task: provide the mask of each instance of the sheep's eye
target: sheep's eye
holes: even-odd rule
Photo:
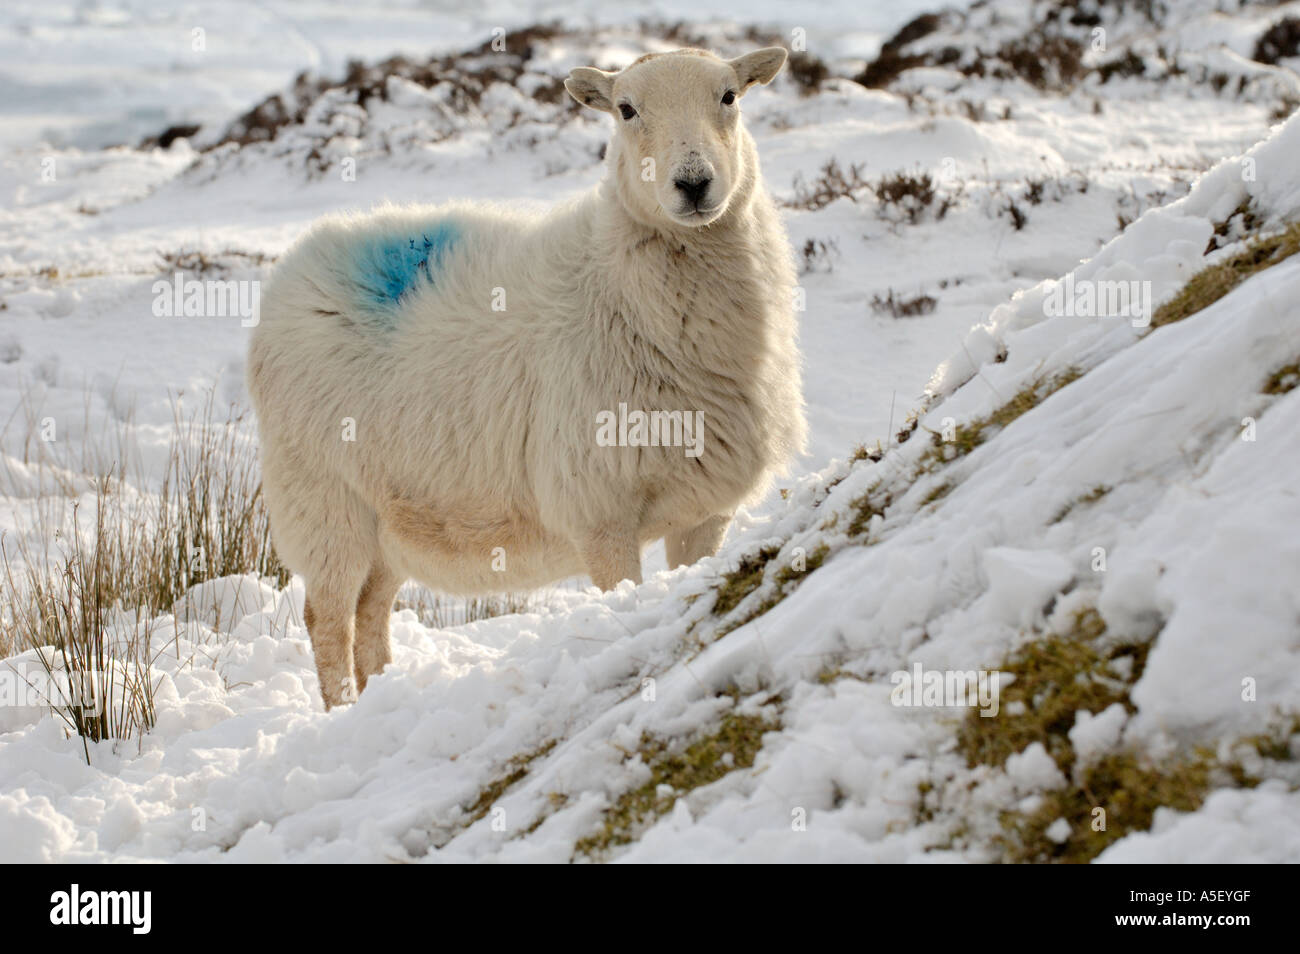
[[[620,104],[619,109],[624,120],[629,121],[634,118],[637,114],[636,110],[628,104],[624,103],[625,104]]]
[[[723,96],[721,101],[723,105],[729,106],[734,104],[736,100],[736,92],[733,90],[728,90]]]

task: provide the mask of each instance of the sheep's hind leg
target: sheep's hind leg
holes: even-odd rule
[[[357,691],[354,646],[358,600],[378,553],[376,516],[358,497],[338,482],[321,486],[299,485],[292,507],[290,527],[304,535],[297,543],[302,574],[306,583],[305,620],[311,640],[325,709],[355,700]]]
[[[715,555],[720,546],[732,519],[732,515],[724,514],[711,517],[682,533],[671,533],[664,537],[668,568],[692,564],[705,557]]]
[[[389,635],[389,624],[393,602],[403,581],[381,558],[373,564],[361,592],[356,608],[354,662],[357,692],[363,691],[370,676],[379,674],[391,660],[391,649]]]

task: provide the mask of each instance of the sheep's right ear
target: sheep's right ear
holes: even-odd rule
[[[612,99],[612,87],[616,74],[589,67],[582,67],[572,70],[564,85],[569,94],[580,103],[589,107],[610,113],[614,111]]]

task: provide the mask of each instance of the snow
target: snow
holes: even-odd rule
[[[6,861],[568,861],[614,800],[652,775],[633,753],[644,733],[688,741],[730,711],[781,715],[752,764],[688,794],[610,857],[617,861],[984,861],[1001,812],[1027,808],[1068,779],[1039,742],[997,768],[969,767],[954,749],[954,710],[891,704],[891,672],[992,669],[1035,634],[1064,632],[1074,612],[1095,605],[1110,632],[1155,641],[1126,709],[1078,713],[1069,737],[1081,765],[1130,744],[1154,754],[1234,744],[1300,712],[1300,508],[1293,479],[1300,465],[1300,392],[1261,394],[1269,372],[1300,356],[1300,257],[1265,270],[1190,319],[1152,330],[1121,319],[1047,315],[1044,304],[1062,283],[1141,280],[1158,307],[1201,268],[1241,249],[1237,243],[1205,255],[1214,228],[1249,195],[1268,229],[1300,217],[1300,119],[1273,126],[1274,97],[1297,87],[1294,73],[1245,61],[1256,35],[1285,8],[1222,14],[1197,1],[1160,29],[1120,21],[1110,40],[1176,41],[1187,64],[1257,77],[1249,95],[1230,100],[1201,84],[1118,79],[1059,97],[1006,81],[929,68],[905,77],[917,101],[837,79],[809,98],[784,79],[744,101],[770,187],[786,202],[832,158],[874,181],[889,171],[930,171],[952,207],[905,223],[866,193],[816,209],[786,209],[793,246],[826,241],[831,251],[802,277],[811,453],[767,500],[739,516],[719,556],[669,573],[655,550],[643,585],[601,594],[575,580],[540,593],[524,613],[434,630],[408,609],[392,615],[393,663],[351,707],[322,711],[297,579],[282,591],[250,575],[203,582],[156,629],[157,725],[140,740],[90,745],[90,766],[59,720],[30,707],[0,707],[0,858]],[[242,404],[246,330],[237,319],[156,319],[149,309],[162,255],[197,250],[220,260],[228,277],[256,278],[313,218],[336,207],[459,196],[554,201],[595,183],[605,123],[493,86],[476,113],[455,112],[438,93],[398,79],[367,111],[329,95],[273,142],[211,151],[111,148],[187,118],[209,123],[196,142],[307,67],[340,74],[344,60],[478,45],[492,26],[593,16],[605,6],[483,3],[469,19],[417,3],[365,8],[319,0],[309,4],[166,7],[150,21],[145,5],[10,4],[0,22],[0,59],[34,64],[19,81],[37,94],[10,110],[0,168],[0,400],[6,410],[0,528],[33,535],[39,488],[56,486],[45,453],[83,500],[95,460],[121,439],[154,486],[174,424],[172,406],[215,388],[220,401]],[[1300,856],[1300,798],[1294,777],[1212,794],[1196,813],[1158,812],[1153,827],[1112,844],[1099,861],[1288,861]],[[773,608],[719,638],[711,591],[742,556],[775,542],[778,567],[825,544],[830,556]],[[855,19],[831,3],[795,23],[781,3],[753,4],[753,21],[809,31],[810,50],[843,62],[871,55],[882,37],[929,4],[875,5]],[[937,473],[916,476],[933,432],[989,414],[1024,387],[1073,369],[1083,374]],[[627,58],[647,42],[622,18],[602,13],[607,24],[539,51],[547,69]],[[176,51],[176,34],[209,19],[212,65],[198,70]],[[890,291],[937,298],[932,314],[896,318],[869,305]],[[521,756],[543,751],[479,819],[468,807]],[[846,535],[857,499],[888,489],[893,499],[860,537]],[[302,156],[319,144],[327,160],[358,156],[356,181],[305,167]],[[58,442],[37,453],[22,424],[56,419]],[[1010,119],[971,119],[961,101],[1010,106]],[[732,612],[736,623],[773,593],[771,579]],[[655,9],[666,19],[708,12],[674,0]],[[855,445],[880,441],[884,459],[848,461]],[[73,103],[77,91],[110,85],[115,100]],[[1013,30],[1022,5],[1000,0],[1000,29]],[[1030,177],[1050,184],[1039,204],[1025,197]],[[895,437],[912,411],[921,426],[905,444]],[[1065,840],[1070,822],[1060,818],[1045,834]],[[921,812],[924,782],[939,810]],[[39,180],[48,157],[58,178]]]

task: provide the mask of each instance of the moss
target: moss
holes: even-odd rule
[[[779,718],[738,713],[733,709],[724,715],[717,728],[682,748],[671,740],[643,734],[634,756],[649,768],[650,778],[642,784],[622,794],[604,813],[601,827],[575,844],[576,854],[602,858],[610,849],[632,842],[658,818],[670,812],[678,799],[699,788],[717,781],[733,771],[752,767],[765,733],[781,729]]]
[[[1249,277],[1300,252],[1300,222],[1292,224],[1280,233],[1253,240],[1241,251],[1199,272],[1191,278],[1175,297],[1157,309],[1152,319],[1151,327],[1160,327],[1186,318],[1217,302]]]
[[[1271,374],[1263,389],[1263,393],[1271,395],[1279,395],[1287,393],[1294,389],[1300,382],[1300,362],[1293,362],[1278,369]]]
[[[1036,380],[1028,384],[1009,400],[988,415],[956,426],[952,440],[944,440],[941,432],[932,432],[932,445],[920,459],[923,469],[931,472],[940,465],[967,455],[981,445],[990,437],[1041,403],[1048,397],[1079,378],[1083,373],[1078,367],[1070,366],[1053,376]]]
[[[1085,769],[1074,781],[1061,790],[1046,793],[1040,806],[1032,814],[1006,813],[1002,818],[1004,834],[1000,842],[1004,861],[1013,863],[1044,862],[1087,863],[1099,855],[1107,846],[1131,833],[1150,830],[1156,808],[1167,808],[1186,813],[1200,808],[1211,786],[1213,763],[1205,752],[1158,764],[1145,762],[1137,754],[1126,751],[1105,756]],[[1069,834],[1062,843],[1046,836],[1047,829],[1062,817],[1069,825]],[[1094,824],[1102,824],[1096,809],[1104,810],[1104,828],[1094,831]]]
[[[475,800],[466,810],[470,817],[471,824],[485,816],[504,793],[525,777],[534,761],[548,754],[557,745],[557,740],[551,739],[533,751],[514,756],[506,764],[506,771],[482,789]]]
[[[722,616],[730,612],[761,585],[767,564],[778,555],[781,549],[779,545],[770,545],[742,558],[737,568],[724,575],[722,583],[718,587],[713,611],[715,615]]]
[[[1028,643],[1002,663],[998,671],[1014,675],[1014,682],[1000,687],[1000,710],[997,717],[985,718],[972,708],[957,732],[958,750],[972,768],[978,765],[1003,766],[1008,758],[1037,741],[1067,770],[1075,760],[1068,734],[1080,709],[1097,714],[1117,702],[1134,711],[1127,694],[1131,685],[1141,676],[1149,647],[1145,644],[1124,644],[1104,652],[1095,643],[1105,631],[1105,623],[1094,609],[1077,613],[1069,634]],[[1126,667],[1114,665],[1122,656],[1132,659]]]

